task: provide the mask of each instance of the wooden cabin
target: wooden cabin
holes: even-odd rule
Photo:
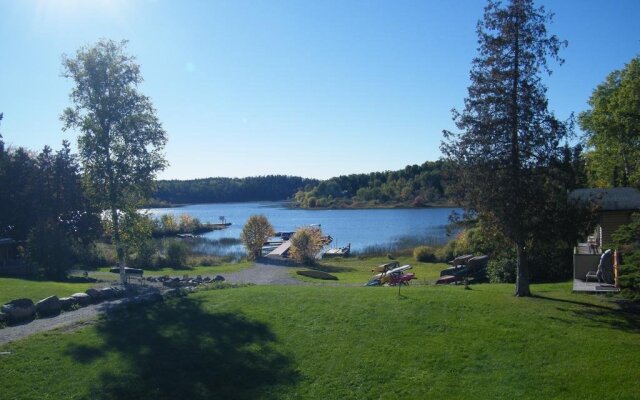
[[[569,200],[585,204],[591,204],[595,206],[597,211],[597,224],[595,230],[588,238],[586,243],[578,243],[574,250],[574,291],[581,291],[596,292],[617,290],[617,288],[601,284],[597,282],[588,282],[587,272],[596,271],[603,252],[612,247],[612,235],[620,226],[630,223],[632,213],[640,211],[640,191],[634,188],[626,187],[620,188],[598,189],[579,189],[572,191],[569,195]]]

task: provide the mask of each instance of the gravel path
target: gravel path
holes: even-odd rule
[[[28,323],[7,327],[0,330],[0,345],[15,341],[34,334],[60,328],[71,330],[94,322],[97,315],[119,304],[123,299],[87,306],[71,312],[64,312],[56,316],[38,319]],[[291,276],[290,272],[295,270],[291,267],[257,263],[251,267],[235,273],[223,274],[227,282],[236,283],[251,283],[261,285],[296,285],[303,284],[303,282]]]
[[[295,270],[293,267],[273,265],[260,263],[256,263],[251,267],[235,273],[223,274],[227,282],[236,283],[251,283],[261,285],[299,285],[305,283],[291,276],[290,273]]]
[[[0,330],[0,345],[27,337],[33,334],[60,328],[74,329],[76,327],[80,327],[91,323],[100,312],[103,312],[120,303],[124,299],[119,299],[112,301],[88,306],[69,312],[63,312],[56,316],[37,319],[30,322],[4,328]]]

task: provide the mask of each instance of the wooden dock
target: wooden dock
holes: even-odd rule
[[[287,240],[280,245],[272,251],[266,256],[270,256],[285,257],[289,250],[291,246],[291,241]]]

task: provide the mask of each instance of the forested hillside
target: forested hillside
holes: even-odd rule
[[[183,204],[198,203],[240,202],[249,201],[274,201],[290,199],[296,192],[308,185],[317,185],[319,180],[291,176],[275,175],[241,178],[224,178],[220,177],[190,180],[162,180],[157,182],[157,189],[153,196],[155,203]]]
[[[321,182],[313,187],[298,191],[295,196],[296,205],[305,208],[379,207],[408,206],[416,207],[447,204],[448,200],[445,194],[443,179],[445,163],[441,161],[432,162],[428,161],[421,165],[408,165],[404,169],[396,171],[377,172],[366,174],[355,174],[337,177]]]

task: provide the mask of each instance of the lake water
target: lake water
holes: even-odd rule
[[[164,214],[189,214],[202,222],[217,223],[221,215],[233,224],[226,229],[208,233],[202,236],[210,239],[239,238],[243,225],[252,214],[262,214],[266,216],[276,231],[295,231],[296,228],[313,224],[320,224],[324,234],[332,236],[334,240],[331,246],[345,246],[350,243],[354,252],[376,246],[387,246],[409,238],[431,244],[448,240],[446,230],[449,216],[456,208],[369,209],[309,210],[288,208],[284,202],[250,202],[244,203],[199,204],[167,209],[149,209],[150,213],[156,216]]]

